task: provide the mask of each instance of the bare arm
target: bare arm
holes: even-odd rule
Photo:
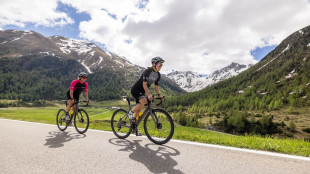
[[[158,96],[160,95],[159,86],[157,85],[155,85],[155,90]]]
[[[75,91],[71,90],[70,91],[70,95],[71,99],[75,99],[73,97],[73,92]]]
[[[88,101],[88,92],[85,92],[84,96],[85,94],[85,100]]]

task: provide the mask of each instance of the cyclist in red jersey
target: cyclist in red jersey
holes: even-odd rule
[[[73,80],[70,86],[70,88],[67,93],[68,104],[66,110],[66,120],[70,120],[69,112],[72,106],[72,108],[73,112],[76,108],[76,106],[74,106],[74,101],[79,101],[79,97],[82,92],[85,91],[85,98],[87,102],[89,102],[88,97],[88,84],[86,81],[88,76],[87,73],[83,72],[81,72],[80,74],[79,72],[78,78],[77,80]]]

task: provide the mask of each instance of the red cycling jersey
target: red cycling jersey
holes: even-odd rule
[[[69,89],[74,91],[74,93],[78,93],[79,94],[84,90],[86,92],[88,92],[88,83],[86,82],[83,83],[79,80],[73,80],[70,87],[71,88]]]

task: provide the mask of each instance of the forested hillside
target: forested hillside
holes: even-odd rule
[[[25,101],[65,99],[66,93],[70,86],[71,81],[77,78],[80,71],[87,71],[84,67],[73,59],[68,59],[64,60],[51,56],[38,56],[32,55],[16,58],[1,58],[0,61],[0,91],[1,95],[0,99],[21,100]],[[130,79],[126,78],[123,71],[116,72],[103,69],[94,73],[89,75],[87,82],[89,83],[89,97],[93,100],[99,100],[118,99],[123,95],[127,95],[135,79],[131,77]],[[169,95],[177,95],[184,92],[164,79],[161,85],[163,93]],[[135,76],[139,77],[138,71]]]

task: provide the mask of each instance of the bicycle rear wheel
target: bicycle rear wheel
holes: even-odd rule
[[[127,112],[126,110],[122,109],[117,109],[113,114],[111,120],[111,127],[113,131],[113,132],[118,138],[122,139],[127,138],[130,134],[132,130],[131,123],[128,117]]]
[[[174,133],[174,124],[172,119],[170,115],[165,111],[161,109],[155,109],[152,111],[154,116],[158,118],[158,122],[156,123],[153,119],[149,112],[144,121],[144,130],[146,135],[153,143],[161,145],[167,143],[172,137]]]
[[[89,117],[87,113],[84,109],[79,109],[78,113],[75,114],[74,119],[74,124],[76,129],[78,133],[82,134],[86,132],[89,126]]]
[[[56,119],[57,124],[58,128],[62,131],[66,130],[67,126],[65,117],[66,115],[66,113],[64,109],[60,109],[57,114]]]

